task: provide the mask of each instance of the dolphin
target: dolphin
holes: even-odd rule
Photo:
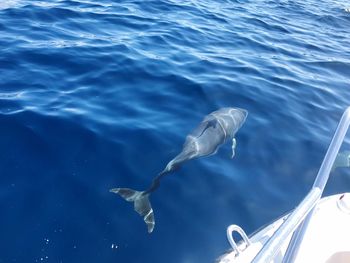
[[[150,194],[158,188],[162,177],[174,171],[181,166],[185,161],[215,154],[218,150],[220,146],[230,141],[232,142],[232,158],[234,157],[236,145],[235,135],[247,118],[248,111],[243,109],[230,107],[231,108],[223,108],[213,112],[206,116],[200,124],[187,136],[181,152],[167,164],[163,171],[159,173],[157,177],[154,178],[149,188],[144,191],[138,191],[127,188],[114,188],[109,191],[118,194],[127,201],[134,203],[134,209],[139,215],[143,217],[148,229],[148,234],[153,231],[155,224],[154,214],[149,199]]]
[[[339,152],[337,155],[332,167],[331,171],[332,173],[335,169],[340,168],[346,167],[350,167],[350,151],[346,150],[347,151]]]

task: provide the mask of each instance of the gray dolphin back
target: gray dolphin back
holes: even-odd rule
[[[182,152],[171,161],[172,164],[176,163],[177,166],[186,161],[192,159],[215,154],[220,146],[228,141],[232,140],[237,132],[244,122],[248,113],[247,111],[239,108],[222,108],[207,115],[199,125],[188,135],[184,144]]]

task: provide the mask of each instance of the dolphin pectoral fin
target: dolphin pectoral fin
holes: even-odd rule
[[[126,201],[135,203],[134,204],[134,210],[141,216],[143,216],[143,218],[146,224],[148,229],[148,233],[151,233],[153,231],[155,224],[153,209],[152,210],[151,204],[149,200],[149,193],[142,192],[127,188],[114,188],[109,191],[118,194],[126,200]]]
[[[234,158],[235,154],[236,143],[236,139],[234,137],[232,140],[232,154],[231,158]]]

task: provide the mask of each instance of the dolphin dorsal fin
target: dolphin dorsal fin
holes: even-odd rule
[[[205,131],[209,128],[211,127],[216,128],[217,122],[217,120],[216,119],[212,119],[205,122],[206,125],[199,136],[198,137],[202,136]]]

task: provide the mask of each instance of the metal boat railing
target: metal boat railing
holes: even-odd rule
[[[293,232],[293,235],[282,263],[289,263],[294,261],[299,249],[315,206],[321,197],[333,165],[341,145],[348,130],[350,123],[350,107],[348,107],[343,114],[326,154],[320,168],[311,190],[299,205],[294,210],[287,219],[271,237],[255,257],[252,262],[259,263],[271,262],[280,250],[283,243],[289,235],[290,236]]]

